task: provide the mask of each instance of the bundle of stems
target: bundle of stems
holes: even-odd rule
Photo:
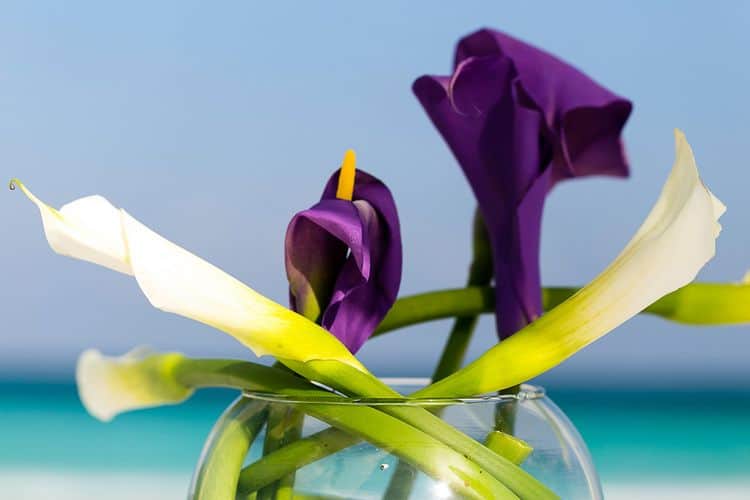
[[[204,451],[203,473],[196,477],[196,498],[206,499],[233,498],[258,498],[259,490],[292,476],[296,470],[364,440],[389,451],[409,465],[442,480],[446,479],[433,463],[438,460],[458,459],[467,470],[479,473],[482,469],[450,451],[441,440],[412,425],[413,409],[408,412],[386,412],[380,407],[349,409],[339,404],[304,405],[303,410],[314,417],[329,423],[331,427],[308,436],[293,435],[284,439],[257,461],[242,468],[251,443],[260,433],[269,412],[267,405],[253,405],[251,399],[242,396],[215,427],[228,435],[222,439],[210,439],[216,447]],[[343,398],[339,393],[326,391],[279,367],[267,367],[246,362],[224,360],[197,360],[184,358],[174,369],[179,382],[190,387],[222,386],[252,391],[270,392],[304,398]],[[750,288],[743,284],[692,283],[666,296],[643,311],[686,324],[728,323],[750,321],[750,312],[742,308],[727,309],[728,305],[746,303]],[[399,299],[378,329],[377,335],[382,335],[400,328],[428,321],[453,317],[463,318],[494,311],[494,288],[487,286],[470,286],[465,288],[425,293]],[[498,455],[494,463],[503,465],[502,480],[508,480],[508,470],[532,484],[506,485],[500,498],[555,498],[553,494],[525,473],[510,460],[517,447],[504,450],[505,462],[496,449],[482,452]],[[545,288],[543,294],[545,309],[551,309],[574,293],[578,288]],[[465,484],[454,477],[454,483],[461,494],[473,499],[482,490],[480,482],[467,491]],[[275,498],[301,498],[288,486],[276,489]],[[485,446],[463,435],[461,445],[474,450]],[[432,426],[439,417],[420,415],[421,424]],[[511,419],[506,416],[500,430],[512,435]],[[404,446],[405,436],[410,436],[409,443],[420,442],[420,446]],[[724,304],[723,309],[706,307],[709,303]],[[418,448],[430,445],[429,457]],[[485,484],[495,484],[483,476]],[[232,419],[232,425],[227,425],[226,418]],[[291,419],[296,426],[299,419]]]

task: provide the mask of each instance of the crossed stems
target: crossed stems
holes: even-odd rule
[[[525,471],[425,410],[414,406],[368,406],[339,404],[346,398],[323,390],[298,377],[281,370],[252,363],[227,360],[205,360],[182,358],[169,367],[176,381],[188,387],[229,387],[282,394],[296,400],[309,401],[298,405],[300,410],[331,425],[332,429],[325,436],[339,439],[334,446],[325,446],[334,442],[304,438],[269,454],[271,462],[255,463],[270,471],[261,481],[267,484],[288,474],[289,468],[273,468],[274,461],[293,452],[294,469],[302,466],[317,455],[308,455],[308,451],[315,450],[320,458],[336,447],[349,443],[347,435],[363,439],[398,456],[433,477],[445,482],[451,489],[465,498],[478,499],[557,498],[554,494]],[[217,446],[209,450],[204,458],[205,467],[213,470],[232,469],[239,471],[242,459],[236,449],[241,446],[236,440],[218,439],[236,451],[229,453]],[[204,474],[198,490],[208,493],[200,498],[233,498],[210,495],[231,484],[232,474],[217,474],[215,481],[225,481],[225,484],[212,484],[211,474]],[[259,405],[258,401],[244,398],[244,405]],[[253,436],[254,432],[247,432],[245,442]],[[350,372],[347,377],[356,378],[356,374]],[[250,419],[255,418],[255,413],[249,411]]]
[[[480,498],[489,492],[486,488],[495,489],[497,498],[554,498],[551,493],[520,469],[503,462],[491,457],[482,445],[451,428],[449,436],[458,446],[450,450],[442,434],[447,424],[437,419],[440,423],[411,409],[391,411],[362,407],[352,410],[340,405],[319,405],[312,410],[305,404],[305,411],[331,424],[330,428],[277,449],[239,472],[247,448],[241,453],[209,453],[203,463],[219,460],[237,473],[229,479],[217,474],[212,482],[222,482],[222,487],[238,485],[238,498],[255,499],[255,491],[292,473],[299,468],[354,444],[362,438],[383,447],[431,475],[446,481],[446,475],[435,467],[438,460],[457,459],[462,467],[484,483],[472,483],[451,472],[449,484],[458,492],[470,498]],[[644,312],[689,324],[712,324],[745,322],[750,320],[750,311],[739,308],[728,310],[726,304],[743,304],[750,295],[750,286],[743,284],[728,284],[694,283],[675,291],[648,307]],[[306,386],[302,379],[275,369],[252,364],[230,361],[186,360],[176,368],[176,375],[182,383],[194,387],[219,385],[251,390],[271,391],[293,395],[320,395],[320,389]],[[432,292],[399,299],[380,326],[375,335],[422,322],[458,316],[469,316],[492,312],[494,305],[494,290],[490,287],[467,288]],[[550,309],[574,293],[577,288],[546,288],[543,294],[545,309]],[[487,471],[494,471],[494,480],[467,458],[456,457],[454,452],[463,449],[482,450],[478,459],[472,454],[471,458],[488,466]],[[403,432],[410,433],[422,446],[403,446]],[[245,439],[234,439],[235,447],[247,443],[254,425],[244,427]],[[372,426],[373,417],[383,426]],[[424,446],[429,446],[429,456],[423,452]],[[718,310],[708,304],[722,307]]]

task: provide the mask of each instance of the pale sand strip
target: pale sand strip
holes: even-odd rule
[[[86,473],[78,471],[37,471],[25,469],[0,471],[0,498],[20,500],[33,499],[78,500],[184,500],[190,480],[189,475],[170,473],[123,472],[102,472]],[[607,482],[604,486],[606,500],[668,500],[672,499],[689,500],[750,500],[750,476],[747,480],[735,479],[719,482],[707,481],[671,482]]]
[[[720,482],[714,482],[710,479],[703,481],[690,480],[682,482],[652,482],[614,483],[604,482],[605,500],[709,500],[750,500],[750,476],[746,479],[731,479]]]
[[[43,499],[70,500],[185,500],[191,476],[172,473],[167,474],[135,472],[96,472],[89,474],[78,471],[71,472],[63,471],[35,471],[25,470],[0,470],[0,498],[19,500],[39,500]]]

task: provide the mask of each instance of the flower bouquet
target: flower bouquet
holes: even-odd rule
[[[452,75],[424,76],[414,81],[413,92],[461,166],[479,206],[473,222],[473,256],[466,287],[398,297],[402,266],[400,224],[395,201],[384,181],[356,167],[355,153],[350,150],[324,187],[320,201],[294,215],[286,231],[285,262],[289,287],[289,307],[276,303],[188,251],[162,237],[99,195],[78,199],[57,210],[40,201],[19,179],[10,182],[39,207],[47,241],[55,252],[133,276],[153,307],[199,321],[230,335],[257,355],[276,358],[272,367],[244,360],[198,359],[139,348],[117,358],[89,349],[80,356],[76,377],[81,400],[91,415],[106,422],[124,411],[182,402],[200,387],[231,387],[244,392],[218,421],[204,449],[189,495],[193,499],[413,498],[534,499],[601,497],[598,481],[580,437],[551,402],[541,403],[542,390],[522,384],[555,366],[642,311],[687,324],[741,323],[750,320],[748,284],[692,283],[701,267],[714,256],[724,206],[701,181],[690,145],[681,131],[675,131],[675,165],[646,220],[615,260],[583,288],[542,288],[539,267],[540,230],[545,197],[559,181],[591,175],[627,176],[629,168],[620,135],[633,105],[558,58],[505,34],[484,28],[458,41]],[[369,338],[419,323],[455,317],[447,343],[429,381],[419,384],[389,383],[374,376],[354,355]],[[494,313],[499,342],[464,367],[464,356],[479,314]],[[527,422],[543,420],[562,445],[555,463],[568,472],[556,475]],[[353,467],[366,472],[353,482]]]

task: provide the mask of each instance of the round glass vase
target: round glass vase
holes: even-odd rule
[[[383,412],[406,407],[426,410],[479,443],[486,443],[489,435],[497,431],[517,437],[534,449],[520,464],[521,468],[563,499],[603,499],[600,482],[585,443],[571,422],[541,388],[523,384],[518,394],[499,394],[474,398],[417,400],[407,399],[291,398],[281,394],[245,392],[227,409],[210,432],[194,474],[188,500],[204,500],[222,498],[244,500],[279,499],[442,499],[465,498],[467,493],[458,491],[432,470],[426,471],[402,452],[415,445],[408,436],[378,431],[378,422],[367,417],[367,412]],[[427,385],[426,379],[383,379],[401,394],[409,394]],[[370,435],[366,437],[350,428],[365,428]],[[365,413],[354,414],[351,408],[358,408]],[[420,455],[430,452],[423,446]]]

